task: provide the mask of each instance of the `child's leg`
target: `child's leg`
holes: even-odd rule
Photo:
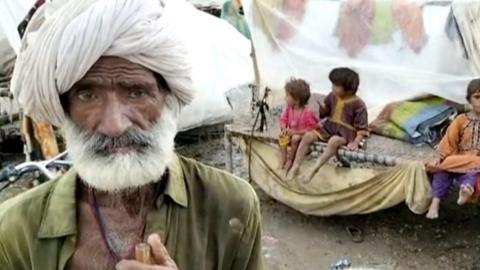
[[[285,168],[286,161],[287,155],[287,151],[288,147],[280,147],[280,161],[278,166],[278,170],[279,168],[280,170]]]
[[[295,157],[292,167],[290,170],[292,172],[292,176],[294,176],[297,172],[301,163],[309,151],[310,149],[310,145],[314,142],[318,140],[318,136],[315,132],[311,131],[309,132],[308,132],[303,135],[299,145]]]
[[[330,138],[322,154],[316,163],[313,169],[308,176],[305,182],[310,182],[313,177],[318,170],[332,157],[335,155],[338,149],[339,148],[347,143],[346,139],[342,137],[335,135]]]
[[[430,219],[436,219],[439,215],[440,201],[448,195],[448,191],[453,182],[453,179],[448,172],[442,171],[433,174],[432,187],[432,192],[433,198],[426,216]]]
[[[470,198],[473,194],[475,189],[478,173],[466,173],[464,174],[459,174],[457,178],[460,184],[459,196],[457,202],[460,206],[461,205],[465,204]]]
[[[302,139],[302,135],[294,135],[293,137],[292,135],[291,146],[288,151],[287,160],[285,166],[285,171],[286,169],[288,173],[291,168],[293,163],[293,162],[295,159],[296,153],[299,146],[300,142]]]

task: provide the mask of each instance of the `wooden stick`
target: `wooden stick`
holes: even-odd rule
[[[225,166],[227,171],[231,173],[233,172],[233,158],[232,139],[232,135],[229,128],[231,127],[229,125],[225,125],[224,137],[225,151]]]

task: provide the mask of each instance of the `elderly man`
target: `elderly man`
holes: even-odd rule
[[[156,0],[70,0],[57,10],[47,5],[40,8],[29,24],[16,65],[12,82],[13,91],[24,111],[35,119],[63,127],[68,152],[73,162],[73,168],[58,180],[48,182],[3,203],[0,207],[0,268],[15,270],[38,269],[180,269],[184,270],[219,269],[262,269],[259,203],[253,189],[244,181],[226,173],[174,154],[174,137],[176,133],[176,123],[181,107],[192,100],[192,87],[188,56],[180,37],[175,34],[175,26],[168,21],[176,14],[170,14],[168,2]],[[146,242],[150,245],[153,259],[150,265],[133,260],[136,243]]]

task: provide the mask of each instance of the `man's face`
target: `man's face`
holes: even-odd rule
[[[74,167],[85,182],[98,189],[109,191],[123,190],[140,186],[159,180],[164,172],[173,155],[174,139],[176,132],[176,114],[169,106],[173,106],[173,100],[167,89],[159,89],[157,80],[152,72],[141,66],[117,57],[105,57],[99,59],[81,80],[75,84],[66,95],[66,102],[68,118],[65,123],[64,128],[68,151]]]
[[[139,65],[117,57],[102,57],[96,63],[80,81],[76,83],[68,93],[68,114],[73,122],[84,131],[101,134],[111,137],[118,137],[131,128],[147,130],[152,127],[160,115],[164,104],[164,96],[168,89],[159,89],[155,76],[151,71]]]

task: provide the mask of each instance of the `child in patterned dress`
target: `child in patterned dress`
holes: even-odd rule
[[[446,197],[450,188],[456,179],[460,186],[457,204],[461,205],[465,204],[474,193],[476,184],[480,171],[480,79],[475,79],[470,82],[467,88],[467,93],[466,98],[472,107],[470,112],[458,115],[448,128],[446,133],[439,144],[437,150],[437,157],[426,163],[427,170],[433,174],[432,187],[432,192],[433,198],[426,218],[435,219],[439,216],[440,201]]]
[[[280,117],[280,123],[281,133],[279,139],[281,157],[279,167],[281,169],[287,174],[291,167],[295,158],[298,146],[304,134],[315,129],[318,125],[318,119],[313,112],[307,105],[310,95],[310,87],[308,83],[301,79],[292,78],[285,84],[286,101],[286,105]]]

